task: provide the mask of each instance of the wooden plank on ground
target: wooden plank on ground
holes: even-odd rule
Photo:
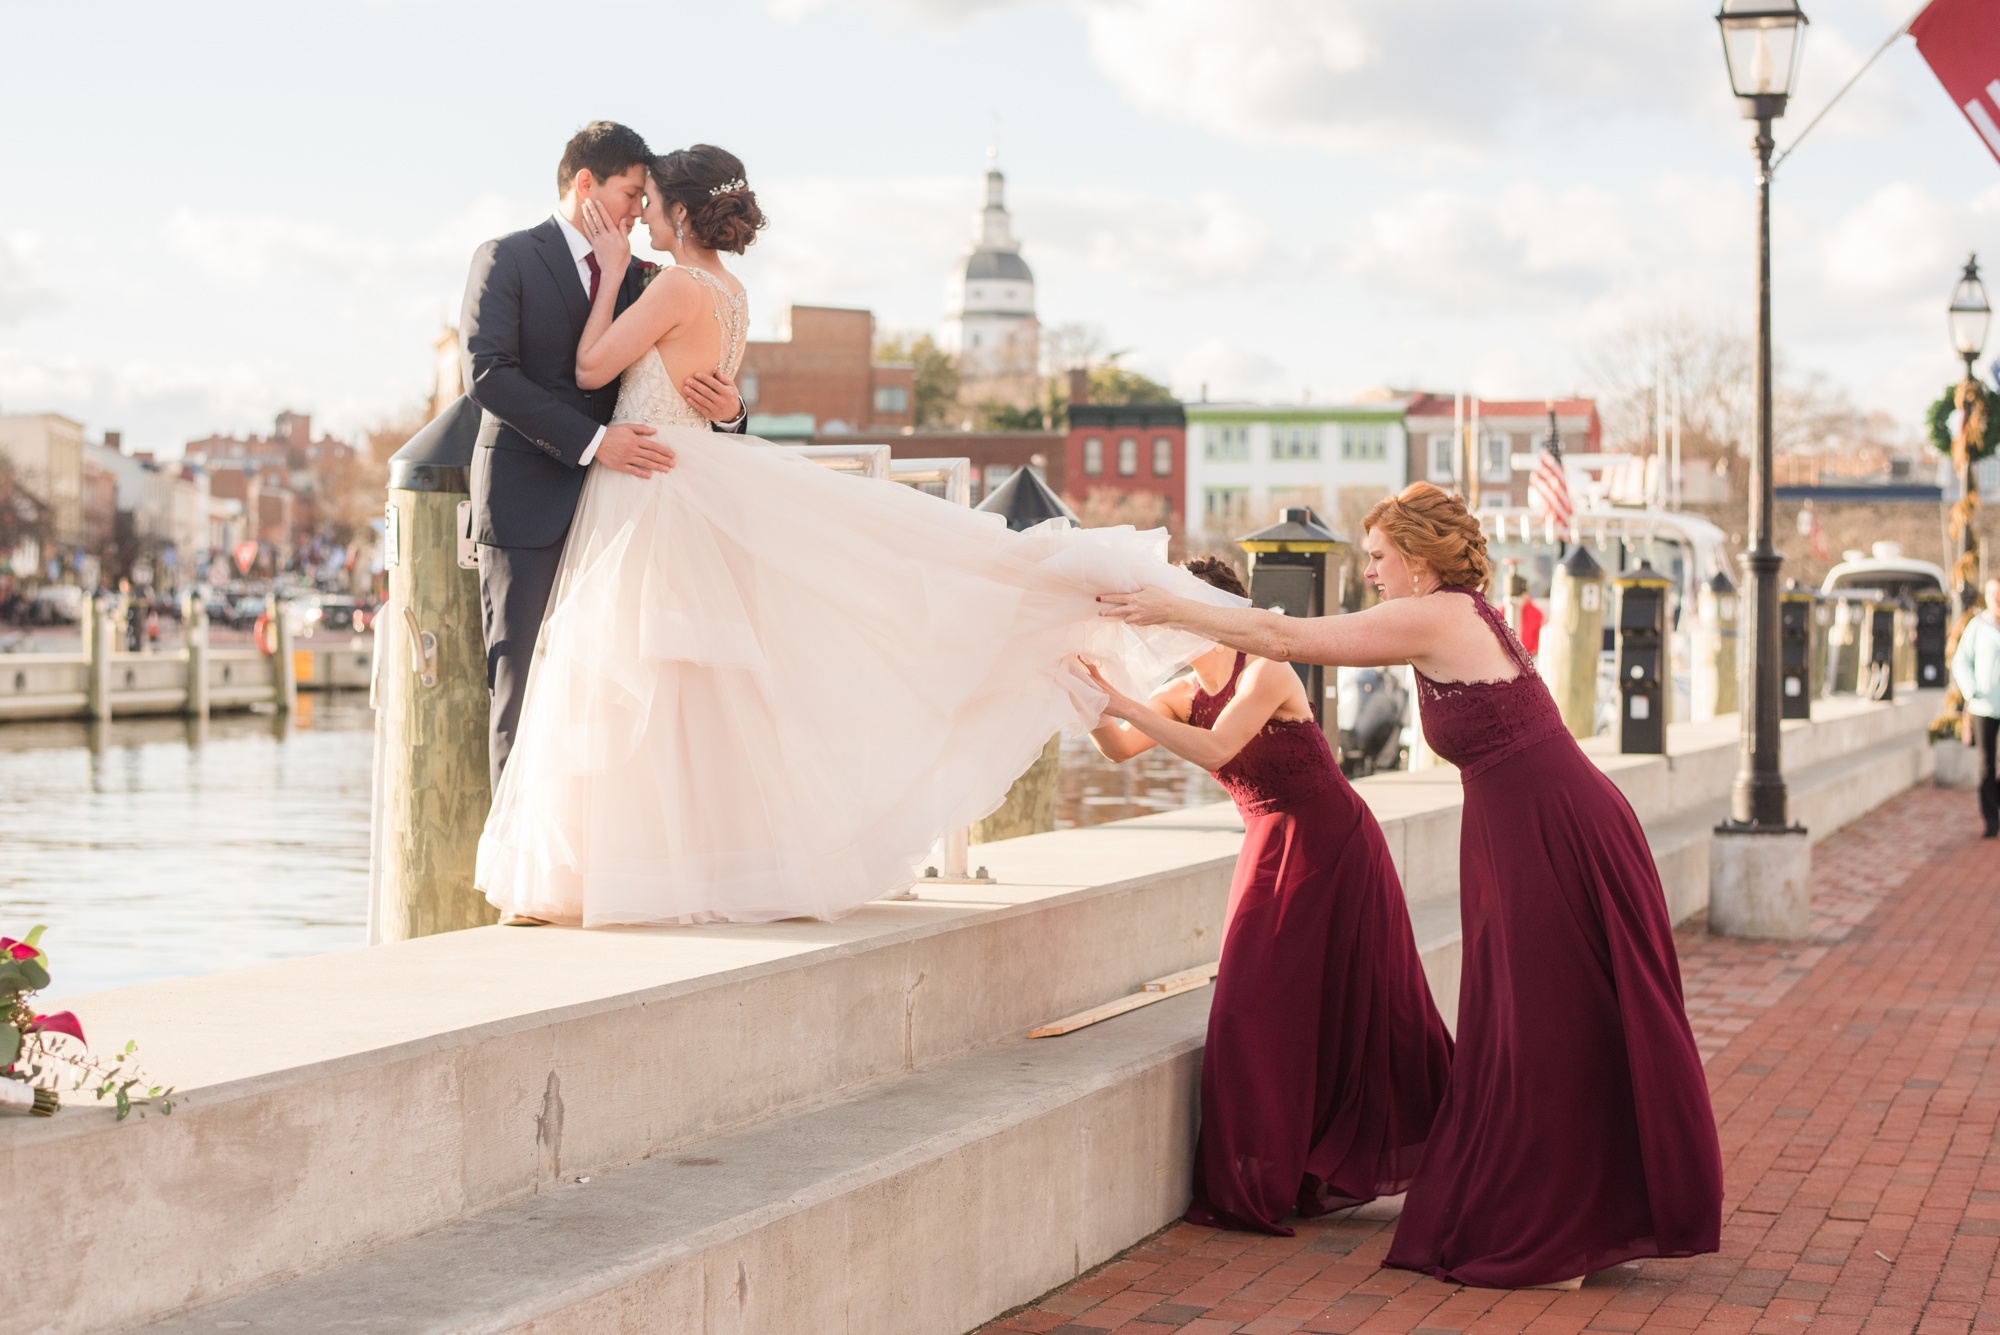
[[[1052,1022],[1029,1031],[1028,1038],[1043,1038],[1063,1035],[1208,984],[1219,970],[1215,962],[1146,982],[1132,994]]]

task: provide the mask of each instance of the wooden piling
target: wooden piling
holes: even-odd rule
[[[1544,675],[1570,735],[1580,738],[1593,736],[1596,729],[1598,683],[1605,605],[1604,570],[1585,547],[1579,544],[1553,572],[1550,610],[1541,635]]]
[[[1014,783],[999,808],[970,827],[970,840],[974,845],[1054,830],[1058,772],[1061,738],[1059,734],[1050,738],[1040,755]]]
[[[288,600],[279,598],[274,591],[270,606],[270,615],[275,647],[274,678],[274,693],[277,712],[288,715],[293,713],[297,705],[297,678]]]
[[[385,556],[389,580],[388,600],[377,619],[377,809],[371,942],[406,939],[497,922],[498,914],[473,885],[477,845],[490,803],[488,764],[489,706],[477,570],[459,563],[458,507],[469,491],[468,468],[479,410],[461,398],[391,459]]]
[[[188,717],[206,720],[210,714],[209,677],[209,624],[205,601],[199,595],[189,595],[182,618],[186,636],[187,694],[185,713]]]
[[[89,666],[88,689],[90,718],[97,723],[109,722],[112,716],[112,696],[110,670],[110,657],[113,647],[111,599],[100,597],[86,600],[84,614],[89,624]]]
[[[1736,589],[1725,573],[1720,573],[1700,588],[1691,689],[1691,710],[1694,721],[1704,721],[1738,712],[1737,693],[1739,672],[1738,601]]]

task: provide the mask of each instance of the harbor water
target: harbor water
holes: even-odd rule
[[[177,719],[136,719],[108,724],[23,723],[0,726],[0,935],[20,937],[36,923],[46,924],[53,983],[42,999],[360,947],[365,938],[373,717],[363,694],[302,695],[294,719],[268,714],[218,715],[203,726]],[[1059,781],[1058,826],[1086,826],[1225,798],[1209,775],[1157,750],[1113,767],[1080,738],[1064,744]]]

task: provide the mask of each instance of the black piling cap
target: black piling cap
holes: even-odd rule
[[[1579,542],[1574,545],[1569,555],[1562,563],[1565,571],[1575,580],[1582,582],[1601,580],[1604,574],[1603,568],[1594,557],[1587,546]]]
[[[1725,569],[1719,567],[1708,583],[1709,589],[1718,596],[1734,594],[1738,589]]]
[[[470,465],[482,418],[481,409],[463,394],[415,434],[389,459],[388,488],[425,492],[447,492],[470,493]]]
[[[976,509],[1002,515],[1011,530],[1022,531],[1053,518],[1067,519],[1071,524],[1080,526],[1077,516],[1029,466],[1015,469],[1009,479],[980,502]]]

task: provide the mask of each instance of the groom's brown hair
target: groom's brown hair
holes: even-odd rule
[[[649,147],[637,132],[617,122],[599,121],[588,124],[568,141],[560,161],[558,171],[558,194],[567,194],[579,170],[589,170],[597,182],[626,173],[634,166],[647,164],[651,157]]]

